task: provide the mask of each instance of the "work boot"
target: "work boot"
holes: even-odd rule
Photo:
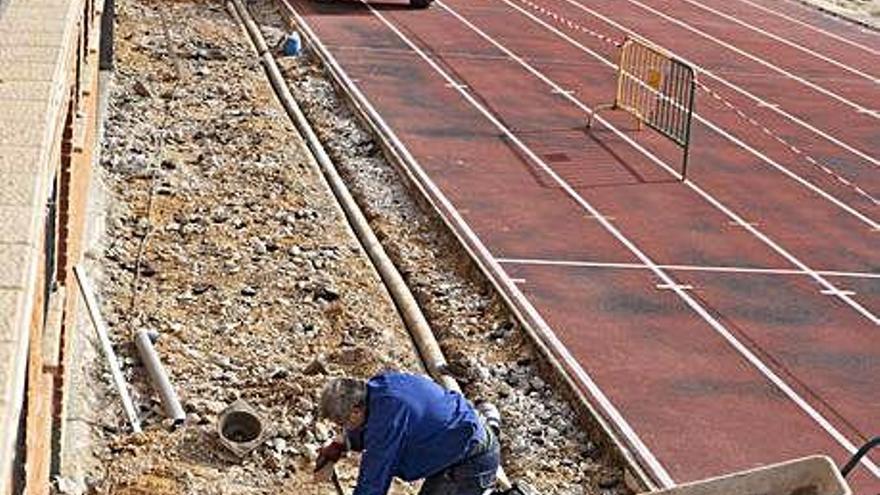
[[[501,417],[499,411],[495,405],[487,401],[478,401],[476,404],[476,410],[482,418],[485,425],[491,429],[496,436],[500,435],[501,427]]]
[[[528,484],[521,481],[519,481],[514,483],[510,489],[504,490],[497,489],[492,495],[538,495],[538,492]]]

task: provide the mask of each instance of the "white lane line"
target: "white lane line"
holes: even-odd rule
[[[879,118],[874,109],[867,108],[831,91],[824,87],[812,82],[755,55],[717,38],[707,33],[665,13],[647,5],[638,0],[625,0],[628,2],[654,14],[659,17],[711,41],[752,61],[814,90],[857,111],[865,111],[871,118]]]
[[[803,262],[719,201],[690,179],[681,182],[694,191],[701,197],[743,228],[747,230],[778,254],[786,259],[800,270],[806,272],[824,289],[836,289],[835,285],[824,277],[818,274]],[[532,66],[522,58],[484,32],[441,2],[440,5],[490,43],[550,87],[559,88],[558,84]],[[676,178],[681,179],[680,175],[676,170],[621,131],[599,115],[593,117],[620,138]],[[553,26],[538,18],[509,0],[500,0],[503,2],[570,43],[608,65],[614,67],[612,63]],[[880,326],[880,318],[849,296],[841,293],[840,299],[874,324]],[[570,102],[587,113],[592,113],[591,109],[578,99],[570,96],[563,96]]]
[[[838,296],[840,293],[844,293],[848,295],[854,295],[855,293],[854,291],[844,290],[824,290],[820,292],[824,295]]]
[[[337,74],[346,84],[357,102],[372,119],[384,135],[392,142],[402,161],[411,167],[405,167],[407,175],[440,213],[441,217],[476,262],[487,271],[502,296],[525,322],[533,322],[536,344],[562,360],[561,365],[574,373],[573,382],[585,388],[592,399],[587,405],[592,409],[594,400],[603,413],[594,415],[598,421],[607,431],[616,430],[627,440],[628,444],[621,444],[614,438],[625,458],[640,472],[642,468],[631,460],[630,448],[652,469],[653,479],[640,475],[647,483],[650,490],[655,490],[654,480],[659,481],[663,488],[670,488],[676,485],[668,473],[610,400],[557,337],[555,333],[537,310],[513,282],[491,253],[446,196],[421,167],[409,150],[370,102],[350,77],[340,69]],[[303,17],[287,1],[286,0],[283,4],[296,21],[299,27],[309,33],[309,38],[322,47],[323,51],[329,53]],[[382,16],[378,17],[437,71],[439,68]],[[614,424],[614,428],[606,426],[606,418]],[[361,0],[374,14],[378,14],[365,1]],[[452,79],[440,70],[447,82]]]
[[[684,0],[685,2],[753,31],[759,33],[776,41],[784,44],[801,52],[812,56],[846,71],[868,80],[875,84],[880,84],[880,78],[874,76],[824,55],[818,52],[758,27],[736,17],[696,1],[697,0]]]
[[[464,89],[458,88],[459,94],[475,109],[491,123],[512,143],[534,163],[544,170],[566,193],[570,198],[596,218],[605,228],[612,235],[645,263],[654,266],[653,261],[643,253],[625,237],[590,204],[584,199],[530,148],[529,148],[472,95]],[[364,5],[450,85],[457,85],[456,80],[452,77],[419,47],[371,5],[364,0],[360,0]],[[673,486],[674,482],[664,467],[644,444],[635,432],[628,425],[625,429],[630,432],[626,435],[629,441],[637,448],[664,486]],[[657,276],[670,285],[675,283],[664,271],[656,270]],[[609,401],[607,405],[616,410]],[[624,420],[621,426],[629,424]],[[694,301],[698,308],[702,308]],[[704,311],[709,318],[713,318]],[[675,291],[680,294],[684,291]],[[622,420],[622,415],[617,416]]]
[[[764,12],[774,15],[832,38],[875,55],[880,55],[880,51],[874,49],[870,47],[861,44],[832,32],[819,28],[813,25],[795,18],[783,13],[778,12],[749,0],[737,0]]]
[[[510,281],[515,284],[524,284],[526,283],[526,279],[524,278],[510,278]]]
[[[751,146],[707,119],[695,111],[693,115],[696,120],[723,137],[762,161],[836,206],[868,226],[870,230],[880,230],[880,223],[874,220],[835,196],[831,194],[774,160],[764,153]],[[612,69],[617,71],[617,65],[579,42],[553,28],[548,28],[581,50],[599,60]],[[545,27],[549,25],[517,6],[513,7]],[[868,194],[861,194],[862,189],[854,186],[855,191],[876,204],[875,199]],[[750,118],[749,121],[758,127],[762,128],[765,134],[771,134],[767,128]],[[592,110],[581,104],[571,97],[570,100],[590,114]],[[720,95],[709,90],[715,99],[720,99]],[[810,162],[820,167],[811,157],[807,156]],[[829,174],[838,176],[829,170]],[[527,3],[532,3],[528,0],[523,0]],[[632,31],[630,34],[638,35]]]
[[[760,105],[765,106],[774,112],[810,131],[828,141],[876,166],[880,166],[880,159],[869,154],[820,129],[808,122],[782,109],[779,104],[769,102],[707,69],[664,47],[677,57],[685,61],[697,69],[700,73],[705,75]],[[648,39],[625,26],[602,14],[574,0],[563,0],[579,9],[628,34]]]
[[[650,266],[651,270],[663,283],[673,286],[677,283],[649,257],[611,223],[603,219],[597,209],[579,194],[530,148],[529,148],[472,95],[464,90],[459,90],[460,95],[489,121],[526,156],[553,178],[572,200],[596,217],[607,231],[613,236],[641,261]],[[824,428],[839,444],[853,454],[858,448],[751,351],[734,336],[730,331],[687,292],[678,288],[670,289],[677,295],[745,358],[760,371],[807,414]],[[454,79],[397,28],[364,0],[360,1],[402,40],[408,45],[446,81],[454,83]],[[674,482],[665,469],[641,441],[633,430],[632,434],[650,458],[645,459],[660,477],[664,485],[673,485]],[[861,461],[874,475],[880,478],[880,469],[866,455]],[[450,9],[442,1],[437,0],[438,4],[470,26],[474,26]],[[610,129],[609,123],[597,115],[595,119]],[[484,38],[490,39],[484,32]]]
[[[689,290],[693,290],[693,286],[688,284],[656,284],[655,288],[662,290],[684,291]]]
[[[697,265],[664,264],[658,266],[663,269],[671,271],[686,271],[741,274],[782,275],[791,275],[808,276],[809,273],[794,269],[723,266]],[[497,258],[498,263],[508,264],[574,267],[620,269],[645,269],[650,268],[644,264],[632,263],[596,262],[524,258]],[[880,273],[824,270],[815,271],[824,276],[844,278],[865,279],[870,280],[875,279],[880,280]]]

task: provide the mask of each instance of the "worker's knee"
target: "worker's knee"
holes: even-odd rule
[[[497,472],[500,462],[500,447],[495,439],[491,445],[486,451],[481,453],[426,479],[418,495],[481,495],[495,485]]]

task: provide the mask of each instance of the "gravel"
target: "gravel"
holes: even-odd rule
[[[110,392],[91,418],[95,449],[102,466],[73,483],[62,478],[63,490],[108,494],[334,494],[332,486],[312,483],[310,469],[317,447],[334,433],[315,419],[317,394],[328,375],[367,376],[385,368],[420,370],[409,339],[386,293],[297,134],[277,102],[241,30],[220,3],[201,0],[158,2],[134,0],[117,5],[117,72],[111,95],[102,154],[102,179],[108,190],[107,230],[99,266],[102,307],[146,430],[142,436],[129,435],[115,395]],[[505,425],[502,437],[506,468],[512,477],[525,479],[545,494],[626,494],[619,460],[563,390],[505,306],[438,219],[418,202],[381,154],[371,135],[358,125],[312,58],[282,58],[281,63],[295,92],[383,242],[417,296],[469,398],[491,399],[500,409]],[[188,412],[188,425],[171,432],[129,338],[142,327],[160,332],[157,348]],[[272,431],[263,445],[242,460],[225,451],[215,435],[216,419],[226,406],[241,398],[258,409]],[[255,4],[272,42],[290,31],[270,3]],[[90,363],[96,387],[111,388],[102,362]],[[352,458],[341,469],[342,483],[353,486],[357,465]],[[396,484],[392,493],[415,493],[418,485]]]
[[[469,397],[492,400],[500,409],[505,425],[502,440],[506,471],[513,477],[525,479],[545,494],[603,494],[626,493],[619,461],[601,438],[561,391],[561,387],[497,294],[437,216],[422,203],[391,164],[384,159],[380,147],[344,104],[315,58],[306,56],[278,58],[293,94],[309,118],[392,259],[401,270],[427,316],[455,374]],[[267,37],[291,30],[273,2],[260,0],[251,3],[251,9]]]
[[[102,305],[145,429],[143,436],[130,436],[101,362],[91,363],[96,384],[109,389],[103,405],[94,411],[93,439],[101,467],[82,477],[91,492],[113,494],[192,494],[335,493],[331,485],[313,483],[310,467],[317,449],[333,432],[316,420],[316,397],[328,375],[368,375],[387,368],[420,370],[408,336],[389,298],[301,141],[274,96],[240,29],[220,3],[199,1],[147,2],[135,1],[118,4],[116,81],[112,87],[102,154],[102,177],[109,194],[104,254],[98,259]],[[160,332],[157,349],[189,415],[186,427],[171,432],[128,337],[143,327]],[[271,432],[263,445],[241,460],[222,448],[215,433],[217,417],[232,401],[244,399],[261,413]],[[82,484],[60,477],[59,491],[81,491]],[[342,470],[342,481],[352,485],[356,466],[350,462]],[[399,484],[394,493],[414,493],[416,487]]]

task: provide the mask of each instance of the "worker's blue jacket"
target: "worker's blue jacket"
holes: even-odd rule
[[[461,394],[445,390],[427,377],[409,374],[389,372],[375,376],[367,382],[367,415],[364,426],[359,430],[348,433],[357,448],[362,441],[363,453],[357,486],[353,495],[386,495],[393,477],[411,481],[431,476],[464,459],[470,450],[479,443],[485,433],[482,424],[473,408]]]

